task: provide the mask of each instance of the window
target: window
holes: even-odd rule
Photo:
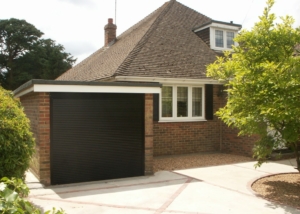
[[[233,40],[234,38],[235,33],[232,31],[219,30],[215,30],[215,35],[214,33],[215,40],[215,44],[213,45],[217,48],[221,48],[221,49],[225,48],[229,48],[231,49],[233,44],[235,44]]]
[[[171,117],[173,116],[172,111],[172,87],[163,87],[162,90],[162,117]]]
[[[223,31],[217,30],[215,32],[215,43],[216,47],[224,47],[223,36]]]
[[[192,88],[193,92],[192,90],[192,103],[193,107],[192,114],[193,117],[197,117],[202,116],[202,88]]]
[[[232,45],[234,45],[234,40],[233,42],[234,36],[234,32],[226,32],[226,36],[227,40],[226,45],[227,43],[227,48],[232,48]]]
[[[204,91],[202,86],[162,86],[161,105],[161,120],[164,121],[168,121],[168,120],[172,121],[176,120],[181,121],[187,120],[185,121],[204,119],[203,114],[203,109],[204,102],[203,104]]]
[[[177,117],[187,117],[188,115],[188,88],[186,87],[178,87],[177,90]]]

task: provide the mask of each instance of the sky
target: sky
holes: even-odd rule
[[[76,58],[78,63],[100,48],[104,45],[104,27],[107,23],[108,18],[113,18],[115,23],[116,16],[117,36],[158,8],[168,0],[67,0],[0,0],[1,9],[0,19],[8,19],[12,18],[23,19],[32,24],[38,29],[44,33],[43,38],[49,38],[64,46],[66,51]],[[263,10],[266,5],[266,0],[176,0],[179,2],[215,20],[227,22],[232,21],[237,24],[242,24],[244,28],[250,30],[258,20],[258,16],[262,15]],[[293,16],[295,20],[295,27],[300,26],[300,0],[275,0],[275,4],[272,11],[277,17],[288,15]]]

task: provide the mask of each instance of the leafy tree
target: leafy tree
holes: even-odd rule
[[[71,68],[73,64],[76,60],[69,53],[65,53],[63,46],[50,39],[43,39],[40,37],[44,34],[32,25],[24,20],[12,19],[7,20],[0,20],[0,84],[5,88],[11,90],[16,88],[31,79],[54,79],[67,70]]]
[[[56,45],[54,40],[48,39],[40,39],[37,43],[33,45],[32,50],[23,56],[15,60],[16,81],[19,85],[31,79],[54,79],[64,72],[72,67],[72,65],[76,60],[69,54],[64,52],[64,48],[61,44]]]
[[[12,18],[8,20],[0,20],[0,71],[3,76],[5,74],[6,85],[8,89],[12,89],[12,85],[14,80],[14,60],[25,54],[30,51],[31,48],[38,40],[43,34],[42,32],[37,29],[31,24],[28,23],[24,20],[20,20]]]
[[[29,164],[34,152],[35,147],[35,143],[31,132],[30,131],[29,119],[25,115],[21,106],[20,102],[14,98],[12,93],[0,87],[0,177],[15,177],[24,179],[25,171],[29,168]]]
[[[239,43],[239,46],[233,48],[233,53],[225,52],[223,57],[218,57],[214,63],[209,65],[207,75],[224,82],[228,89],[228,100],[226,106],[218,110],[217,114],[227,125],[235,127],[240,130],[239,135],[256,135],[260,136],[260,140],[254,144],[254,156],[258,161],[257,165],[259,166],[266,161],[266,157],[275,149],[283,145],[294,150],[298,169],[300,171],[299,149],[300,129],[300,58],[299,50],[300,38],[300,28],[293,28],[294,19],[290,16],[282,17],[280,24],[275,24],[276,15],[269,12],[274,4],[274,0],[268,0],[262,16],[259,16],[260,20],[250,31],[244,30],[236,37],[235,41]]]

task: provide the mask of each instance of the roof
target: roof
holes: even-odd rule
[[[191,30],[197,26],[209,23],[214,20],[174,0],[170,0],[145,18],[119,36],[114,44],[108,47],[103,47],[81,62],[57,78],[57,80],[88,81],[98,81],[102,79],[120,76],[153,77],[172,78],[206,79],[206,65],[212,63],[216,58],[216,53]]]

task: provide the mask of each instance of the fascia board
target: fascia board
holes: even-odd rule
[[[116,76],[115,79],[117,81],[121,81],[140,82],[157,82],[163,84],[169,84],[167,83],[174,84],[190,84],[194,85],[201,84],[223,84],[218,81],[219,80],[207,79],[194,79],[176,78],[164,78],[148,77],[144,77],[126,76]]]

